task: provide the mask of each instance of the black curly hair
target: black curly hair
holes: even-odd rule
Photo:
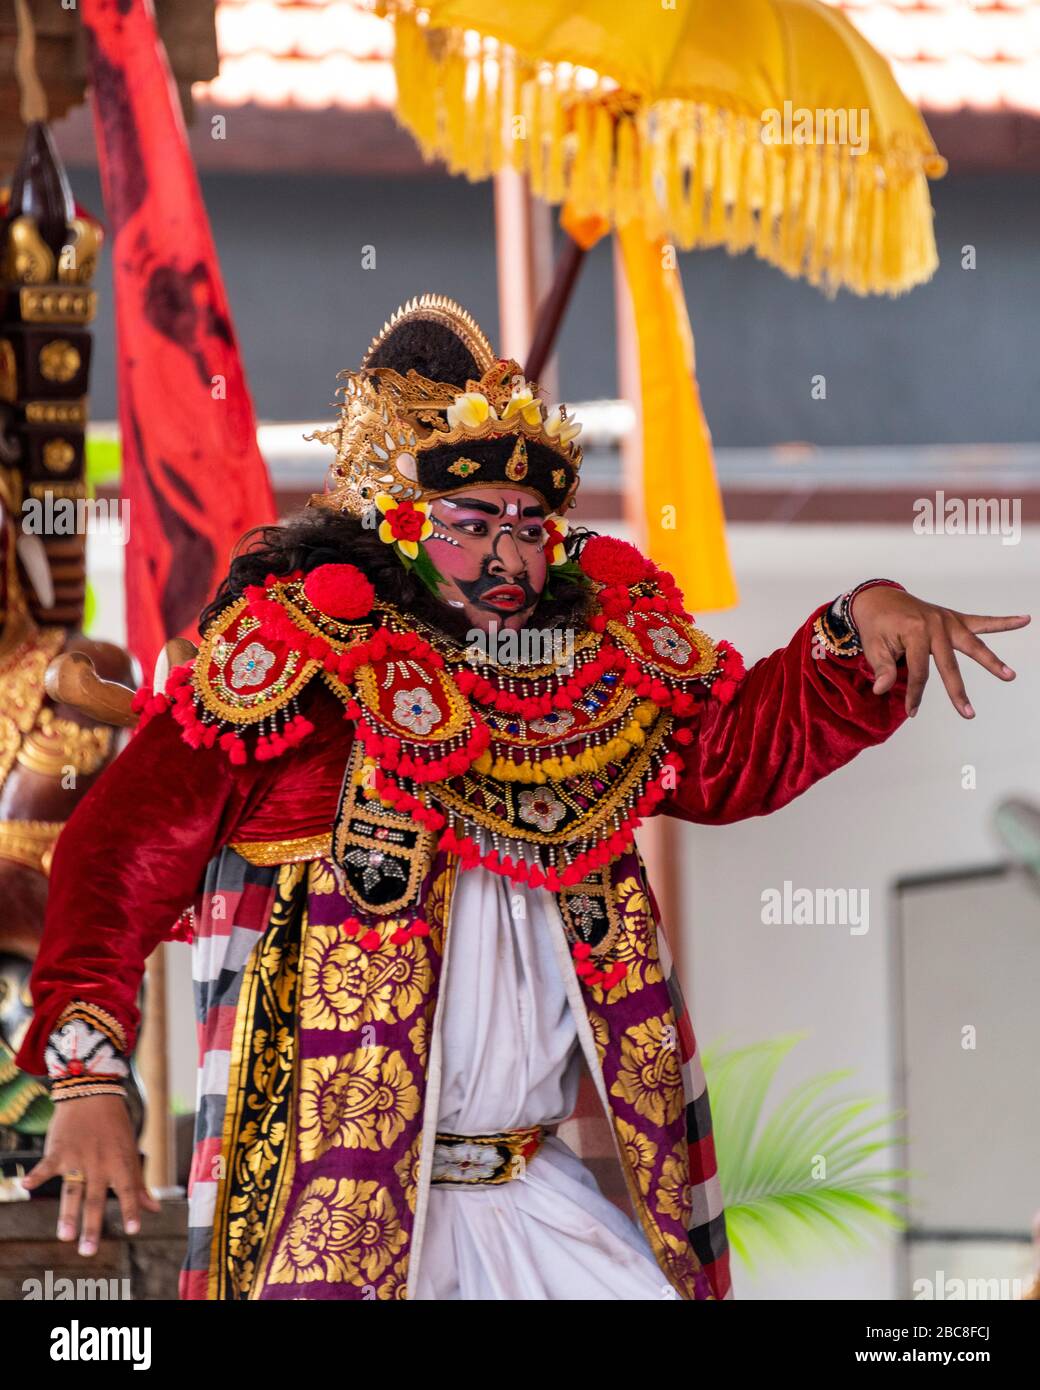
[[[373,585],[378,598],[451,635],[463,640],[470,626],[465,617],[439,600],[397,556],[394,549],[380,541],[376,531],[348,514],[318,508],[308,509],[283,524],[256,527],[242,538],[225,579],[199,618],[201,632],[251,585],[263,584],[267,574],[283,575],[296,571],[308,572],[326,563],[351,563],[363,571]],[[572,573],[550,574],[547,589],[531,619],[531,625],[547,629],[581,629],[591,609],[591,590],[584,580]],[[564,543],[569,560],[577,560],[584,543],[595,533],[579,527],[568,534]]]

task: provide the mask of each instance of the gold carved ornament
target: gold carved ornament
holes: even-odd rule
[[[47,777],[60,777],[71,767],[77,774],[88,775],[98,771],[112,750],[112,731],[104,727],[86,727],[56,716],[53,710],[43,704],[45,697],[43,681],[47,665],[64,647],[64,632],[49,629],[25,639],[0,664],[0,787],[16,764]],[[22,864],[45,875],[49,874],[54,847],[64,823],[13,819],[0,822],[0,860]]]
[[[61,777],[69,768],[82,775],[90,775],[99,770],[111,752],[113,731],[107,726],[84,726],[67,719],[57,717],[50,708],[40,710],[36,725],[26,737],[17,755],[17,764],[46,777]]]
[[[0,344],[0,399],[8,403],[17,403],[18,395],[17,366],[13,344],[7,339],[1,339]]]
[[[38,358],[38,367],[45,380],[62,383],[72,380],[80,369],[82,360],[78,349],[66,339],[59,339],[49,341],[41,347]]]
[[[48,494],[54,498],[63,498],[76,499],[86,497],[87,493],[87,484],[83,481],[72,481],[50,480],[46,482],[34,482],[29,484],[29,493],[32,497],[45,502]]]
[[[66,305],[74,298],[82,299],[82,292],[77,296],[66,291],[57,296],[50,287],[56,281],[63,286],[85,286],[94,278],[104,234],[101,224],[91,218],[73,217],[70,222],[71,238],[63,245],[57,258],[41,236],[34,217],[23,215],[12,220],[8,228],[6,251],[0,273],[6,281],[24,287],[46,286],[51,299],[64,301]]]
[[[0,822],[0,861],[13,862],[37,871],[45,876],[49,875],[56,842],[64,826],[62,822],[26,821],[9,820]]]
[[[0,787],[6,781],[25,739],[35,728],[45,699],[44,674],[49,663],[64,647],[65,635],[62,630],[48,629],[28,636],[0,661]]]
[[[95,317],[97,306],[97,292],[93,290],[25,286],[19,290],[19,310],[23,322],[80,325],[88,324]]]
[[[57,278],[62,284],[81,285],[89,284],[96,273],[98,258],[104,234],[100,224],[89,218],[74,217],[69,224],[73,233],[73,239],[62,248],[57,267]]]
[[[55,257],[49,246],[45,243],[39,232],[34,217],[20,216],[12,220],[7,230],[7,247],[1,272],[4,279],[10,283],[27,284],[44,284],[53,280],[55,276]]]
[[[50,473],[63,473],[68,471],[75,461],[76,451],[73,445],[66,439],[59,437],[47,441],[43,446],[42,455],[44,466]]]
[[[25,403],[26,422],[32,424],[55,425],[83,425],[86,420],[86,399],[75,401],[34,401]]]

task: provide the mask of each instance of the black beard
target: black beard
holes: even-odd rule
[[[514,616],[532,609],[538,603],[540,595],[535,593],[526,573],[519,577],[507,580],[489,573],[490,558],[486,557],[482,563],[481,574],[473,581],[454,580],[458,587],[471,604],[500,617]],[[482,605],[480,596],[490,589],[501,586],[506,583],[513,584],[523,590],[525,597],[524,605],[513,614],[503,614],[494,605]]]

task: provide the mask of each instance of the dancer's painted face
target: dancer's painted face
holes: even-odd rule
[[[463,613],[472,627],[487,631],[490,627],[519,629],[528,621],[545,587],[547,568],[543,523],[547,508],[535,494],[516,487],[473,487],[433,502],[429,512],[435,529],[424,545],[444,581],[439,596],[451,607]]]

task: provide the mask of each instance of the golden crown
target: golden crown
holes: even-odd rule
[[[306,437],[334,446],[337,455],[329,470],[325,491],[312,497],[312,504],[339,509],[360,516],[370,509],[377,494],[389,494],[399,501],[429,501],[467,486],[507,482],[526,487],[540,495],[553,513],[574,505],[582,454],[575,440],[581,428],[561,405],[549,410],[515,361],[496,359],[488,341],[468,312],[444,296],[424,295],[399,308],[369,346],[359,370],[339,373],[341,406],[336,424]],[[466,349],[482,375],[464,384],[436,382],[415,371],[369,365],[380,349],[406,326],[417,323],[433,324],[450,331]]]

